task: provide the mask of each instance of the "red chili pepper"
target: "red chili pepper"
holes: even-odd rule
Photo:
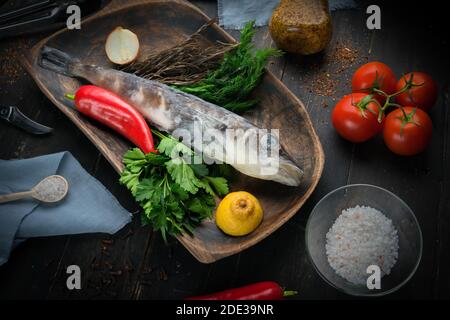
[[[128,139],[141,149],[144,153],[155,152],[153,139],[151,130],[142,115],[116,94],[99,87],[91,85],[84,85],[79,88],[75,95],[66,95],[69,99],[74,99],[76,108],[79,112],[89,117],[98,121],[119,133]]]
[[[221,292],[215,293],[209,295],[192,297],[187,298],[186,300],[280,300],[284,297],[291,296],[298,293],[295,291],[284,291],[276,282],[268,281],[260,282],[237,288],[226,290]]]

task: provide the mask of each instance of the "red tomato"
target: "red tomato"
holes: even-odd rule
[[[352,93],[352,94],[344,96],[336,105],[332,113],[332,123],[337,132],[344,138],[353,142],[363,142],[375,136],[382,128],[383,124],[378,122],[379,109],[376,103],[372,102],[368,102],[366,106],[358,106],[362,99],[369,95],[362,93]]]
[[[399,155],[409,156],[417,154],[423,151],[430,141],[432,134],[432,122],[427,113],[420,109],[408,106],[403,108],[407,116],[406,120],[401,109],[399,108],[391,112],[386,118],[383,133],[385,143],[391,151]]]
[[[372,93],[371,89],[374,87],[381,90],[387,94],[394,94],[397,80],[392,70],[386,64],[379,62],[370,62],[361,66],[354,74],[352,80],[352,92]],[[380,102],[385,102],[385,97],[381,95],[374,95]]]
[[[412,106],[420,108],[427,111],[433,106],[436,101],[438,94],[438,88],[436,83],[428,74],[421,72],[412,72],[402,77],[397,83],[396,87],[396,91],[400,91],[405,86],[407,81],[410,81],[412,76],[412,83],[420,86],[413,87],[407,91],[396,96],[396,102],[403,106]]]

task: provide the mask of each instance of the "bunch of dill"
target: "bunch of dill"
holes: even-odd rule
[[[254,21],[249,21],[241,32],[240,41],[239,45],[234,49],[224,54],[224,57],[220,65],[216,70],[209,72],[205,79],[193,84],[187,85],[175,86],[180,90],[192,94],[210,102],[218,105],[235,112],[241,112],[247,110],[256,104],[257,100],[248,98],[251,92],[261,80],[266,65],[269,57],[282,55],[281,51],[273,48],[255,49],[252,40],[255,33]]]

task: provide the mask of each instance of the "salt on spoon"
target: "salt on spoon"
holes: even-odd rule
[[[4,195],[0,195],[0,203],[3,203],[17,200],[29,197],[33,197],[33,198],[42,202],[52,203],[57,202],[63,199],[66,195],[68,191],[69,186],[67,180],[63,177],[59,175],[53,175],[45,178],[29,191],[15,193]]]

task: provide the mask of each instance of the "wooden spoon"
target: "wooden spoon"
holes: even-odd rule
[[[15,193],[4,195],[0,195],[0,203],[3,203],[17,200],[28,197],[33,197],[33,198],[43,202],[49,202],[47,203],[57,202],[63,199],[66,195],[68,191],[68,184],[67,180],[63,177],[59,175],[53,175],[45,178],[29,191]]]

